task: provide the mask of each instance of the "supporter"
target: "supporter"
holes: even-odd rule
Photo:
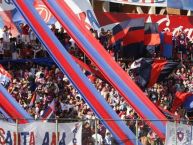
[[[103,145],[103,139],[101,135],[97,132],[98,133],[94,133],[92,136],[92,138],[94,139],[94,143],[95,141],[97,145]]]
[[[36,39],[37,39],[35,34],[32,29],[29,29],[29,36],[30,42],[32,45],[36,45]]]
[[[10,48],[12,55],[12,60],[16,60],[18,57],[18,50],[17,45],[16,38],[11,38],[10,41]]]
[[[177,38],[178,45],[179,51],[181,51],[183,54],[186,53],[186,49],[187,43],[188,40],[186,39],[188,39],[185,33],[180,30],[178,35]]]
[[[4,55],[4,51],[3,42],[3,38],[0,38],[0,60],[2,60]]]
[[[92,137],[92,131],[89,123],[87,122],[83,125],[82,138],[82,143],[85,145],[89,145],[94,144],[94,141]]]
[[[3,46],[4,50],[9,51],[10,49],[10,36],[11,36],[13,35],[9,32],[10,28],[9,28],[5,25],[3,29]]]
[[[29,33],[29,28],[28,24],[23,24],[23,23],[20,25],[22,37],[22,42],[26,44],[28,44],[30,42]]]
[[[90,28],[90,31],[93,36],[97,39],[99,39],[98,36],[98,35],[97,31],[92,28]]]
[[[105,49],[107,49],[108,41],[108,37],[107,32],[103,29],[105,28],[101,28],[101,30],[99,36],[100,43],[104,46]]]
[[[107,131],[104,141],[104,145],[112,145],[112,137],[110,133],[108,132]]]
[[[55,25],[56,24],[51,24],[51,30],[57,37],[58,35],[58,30]]]

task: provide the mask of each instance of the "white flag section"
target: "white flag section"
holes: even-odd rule
[[[167,0],[99,0],[102,1],[107,1],[117,3],[128,4],[132,5],[147,6],[154,6],[163,7],[167,7]]]
[[[177,124],[172,122],[168,122],[167,124],[166,131],[166,141],[165,145],[193,145],[192,136],[192,126],[188,125],[181,124]]]
[[[21,125],[18,126],[18,130],[19,134],[18,139],[18,144],[21,145],[56,145],[56,125],[57,124],[53,123],[34,122],[29,124]],[[58,137],[59,139],[57,144],[60,145],[81,145],[82,131],[82,124],[78,122],[74,123],[64,123],[58,124]],[[11,124],[6,122],[0,121],[0,144],[12,145],[16,145],[17,140],[17,136],[16,135],[17,129],[16,124]]]
[[[11,0],[0,0],[0,9],[1,13],[3,11],[9,11],[15,9],[15,7]]]
[[[96,30],[97,30],[101,27],[100,26],[98,22],[92,7],[89,0],[83,0],[85,1],[77,0],[64,0],[68,6],[72,9],[75,14],[78,15],[78,16],[83,23],[84,21],[85,26],[89,29],[92,28]]]

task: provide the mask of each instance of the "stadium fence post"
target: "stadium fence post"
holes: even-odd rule
[[[175,122],[175,144],[177,145],[177,119]]]
[[[138,145],[138,119],[136,119],[136,126],[135,124],[136,128],[136,145]]]
[[[18,119],[16,119],[16,145],[19,145],[19,141],[18,143],[19,140],[19,136],[18,125]]]
[[[97,119],[96,116],[94,122],[95,120],[95,145],[98,145],[97,140],[98,140],[97,137]]]
[[[56,129],[56,145],[58,144],[58,138],[59,140],[58,135],[58,120],[57,117],[55,121]]]

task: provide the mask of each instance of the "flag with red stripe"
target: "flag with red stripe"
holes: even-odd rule
[[[179,64],[178,62],[170,61],[163,59],[156,59],[146,58],[142,58],[137,60],[132,63],[131,68],[133,70],[135,77],[136,83],[142,88],[148,87],[152,87],[155,83],[163,81],[178,65]]]
[[[120,24],[115,25],[112,29],[112,36],[110,40],[110,45],[115,45],[118,41],[122,41],[123,39],[126,35],[129,29],[130,25],[130,20],[125,21],[118,23]]]
[[[185,106],[188,105],[192,99],[193,95],[191,92],[176,92],[175,95],[175,97],[172,104],[171,112],[175,112],[178,108],[184,104]],[[188,109],[193,108],[192,106],[188,106],[187,110]],[[190,98],[191,100],[189,100]]]
[[[161,47],[162,49],[161,53],[164,57],[169,58],[173,57],[172,56],[173,50],[172,52],[173,47],[172,36],[172,32],[163,32],[161,34],[160,32],[161,43]]]
[[[156,23],[145,23],[145,30],[144,41],[144,45],[146,50],[148,54],[152,55],[156,52],[156,48],[159,44],[160,46],[160,37],[158,29],[158,24]]]
[[[123,57],[128,58],[128,57],[132,57],[139,58],[143,56],[144,50],[143,46],[144,40],[144,19],[142,18],[138,19],[133,19],[129,20],[128,26],[129,28],[124,38],[123,39],[122,45],[123,47]]]

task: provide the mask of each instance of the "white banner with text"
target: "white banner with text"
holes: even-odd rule
[[[3,145],[3,144],[10,145],[16,145],[17,143],[21,145],[56,145],[56,143],[60,145],[73,145],[78,144],[76,145],[81,145],[82,131],[82,123],[78,122],[68,123],[59,123],[58,125],[55,123],[51,123],[35,122],[27,124],[18,125],[1,121],[0,122],[0,144]],[[58,138],[58,141],[56,141],[56,138]],[[57,134],[55,133],[58,132]],[[17,135],[18,132],[18,137]]]

